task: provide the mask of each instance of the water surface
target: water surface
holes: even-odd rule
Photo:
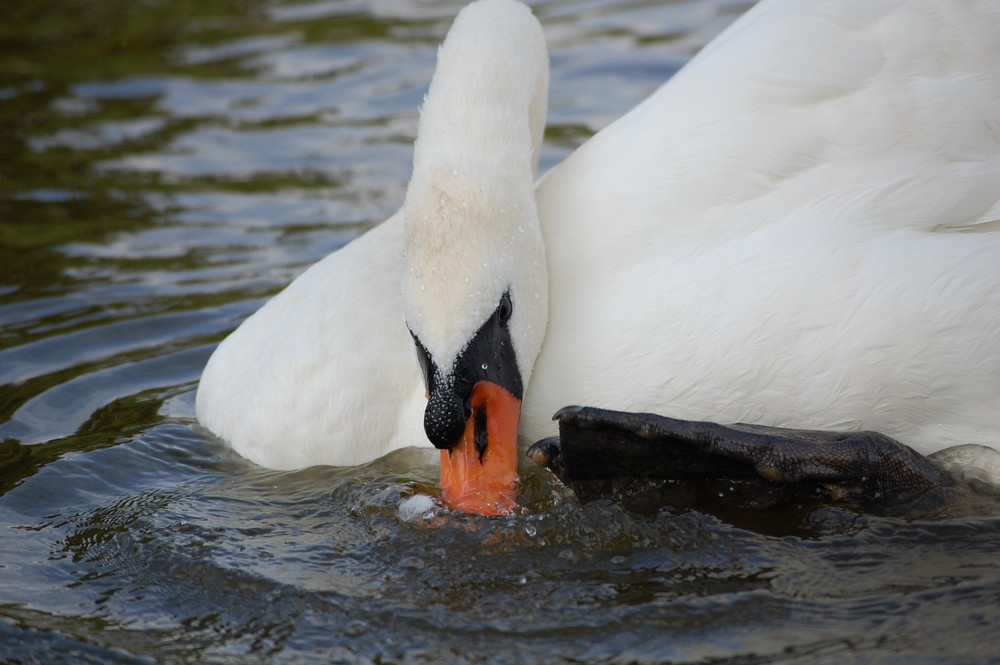
[[[427,449],[404,450],[360,468],[272,472],[242,461],[195,422],[192,403],[198,376],[213,348],[236,325],[306,267],[390,215],[402,202],[420,101],[432,71],[435,50],[460,2],[344,1],[43,0],[0,8],[0,539],[0,661],[15,663],[846,663],[984,663],[1000,654],[1000,514],[993,495],[914,520],[829,508],[805,514],[767,514],[749,523],[678,506],[640,515],[608,502],[581,504],[538,469],[524,467],[526,514],[508,518],[445,516],[437,526],[401,520],[397,507],[412,494],[435,491],[436,459]],[[748,5],[740,1],[548,1],[534,3],[551,43],[553,90],[542,168],[547,169],[665,80]]]

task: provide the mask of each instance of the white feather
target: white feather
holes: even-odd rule
[[[926,453],[966,442],[1000,448],[1000,81],[1000,1],[764,0],[728,29],[655,94],[592,139],[540,180],[535,196],[547,258],[548,318],[516,321],[521,334],[542,344],[523,405],[521,433],[532,440],[554,433],[551,413],[569,403],[657,412],[678,417],[810,428],[864,428],[882,431]],[[284,469],[318,463],[354,464],[397,447],[425,443],[421,425],[424,396],[400,297],[405,246],[400,214],[314,266],[222,343],[204,373],[196,404],[201,421],[257,463]],[[441,354],[454,353],[497,300],[492,292],[471,304],[475,312],[430,334]],[[545,58],[537,55],[533,70],[518,68],[526,90],[537,83]],[[493,269],[513,276],[533,259],[521,257]],[[486,0],[491,7],[513,11],[510,0]],[[435,310],[417,303],[407,320]],[[456,140],[475,138],[472,124]],[[462,191],[457,180],[441,189]],[[470,20],[460,30],[482,30]],[[479,231],[498,221],[492,213]],[[471,63],[487,69],[493,59]]]

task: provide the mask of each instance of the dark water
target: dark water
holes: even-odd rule
[[[427,450],[404,450],[360,468],[271,472],[245,463],[195,424],[192,398],[201,369],[218,340],[299,272],[396,210],[403,196],[418,105],[433,67],[434,50],[459,4],[455,2],[350,1],[36,0],[0,5],[0,440],[0,663],[654,663],[1000,663],[1000,502],[988,492],[920,519],[888,518],[829,508],[806,514],[769,514],[748,522],[677,507],[642,516],[606,502],[581,505],[538,470],[525,467],[525,515],[512,518],[445,517],[437,527],[401,520],[397,508],[409,494],[434,491],[435,457]],[[552,2],[536,3],[552,45],[553,89],[544,169],[654,88],[747,6],[742,2]]]

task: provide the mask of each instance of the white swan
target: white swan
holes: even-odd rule
[[[439,440],[463,435],[472,370],[482,361],[491,381],[525,386],[519,432],[531,440],[554,433],[553,412],[571,402],[690,418],[812,428],[866,428],[884,432],[925,453],[968,442],[1000,449],[1000,21],[1000,3],[928,0],[765,0],[742,17],[650,98],[601,132],[540,180],[533,199],[531,182],[544,120],[547,62],[540,27],[527,9],[512,0],[481,0],[461,12],[444,46],[420,123],[413,176],[403,211],[308,270],[221,343],[205,369],[197,397],[198,419],[250,460],[272,468],[357,464],[402,446],[425,444],[426,391],[441,393],[428,412],[428,431]],[[515,352],[516,372],[489,365],[511,358],[471,341],[485,328]],[[414,337],[430,377],[426,387],[414,355]]]

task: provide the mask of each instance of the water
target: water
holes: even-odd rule
[[[525,514],[508,518],[399,516],[399,506],[415,495],[435,493],[434,453],[411,448],[359,468],[273,472],[248,465],[197,425],[192,411],[196,381],[215,343],[299,272],[393,212],[401,203],[419,103],[432,71],[435,47],[459,5],[455,2],[359,2],[52,0],[3,5],[0,16],[0,456],[0,663],[653,663],[984,663],[1000,655],[1000,507],[989,492],[920,520],[882,517],[836,508],[747,519],[677,508],[638,514],[607,502],[581,504],[538,469],[523,467]],[[552,101],[543,170],[656,87],[747,6],[744,2],[705,0],[675,2],[538,2],[552,49]]]

